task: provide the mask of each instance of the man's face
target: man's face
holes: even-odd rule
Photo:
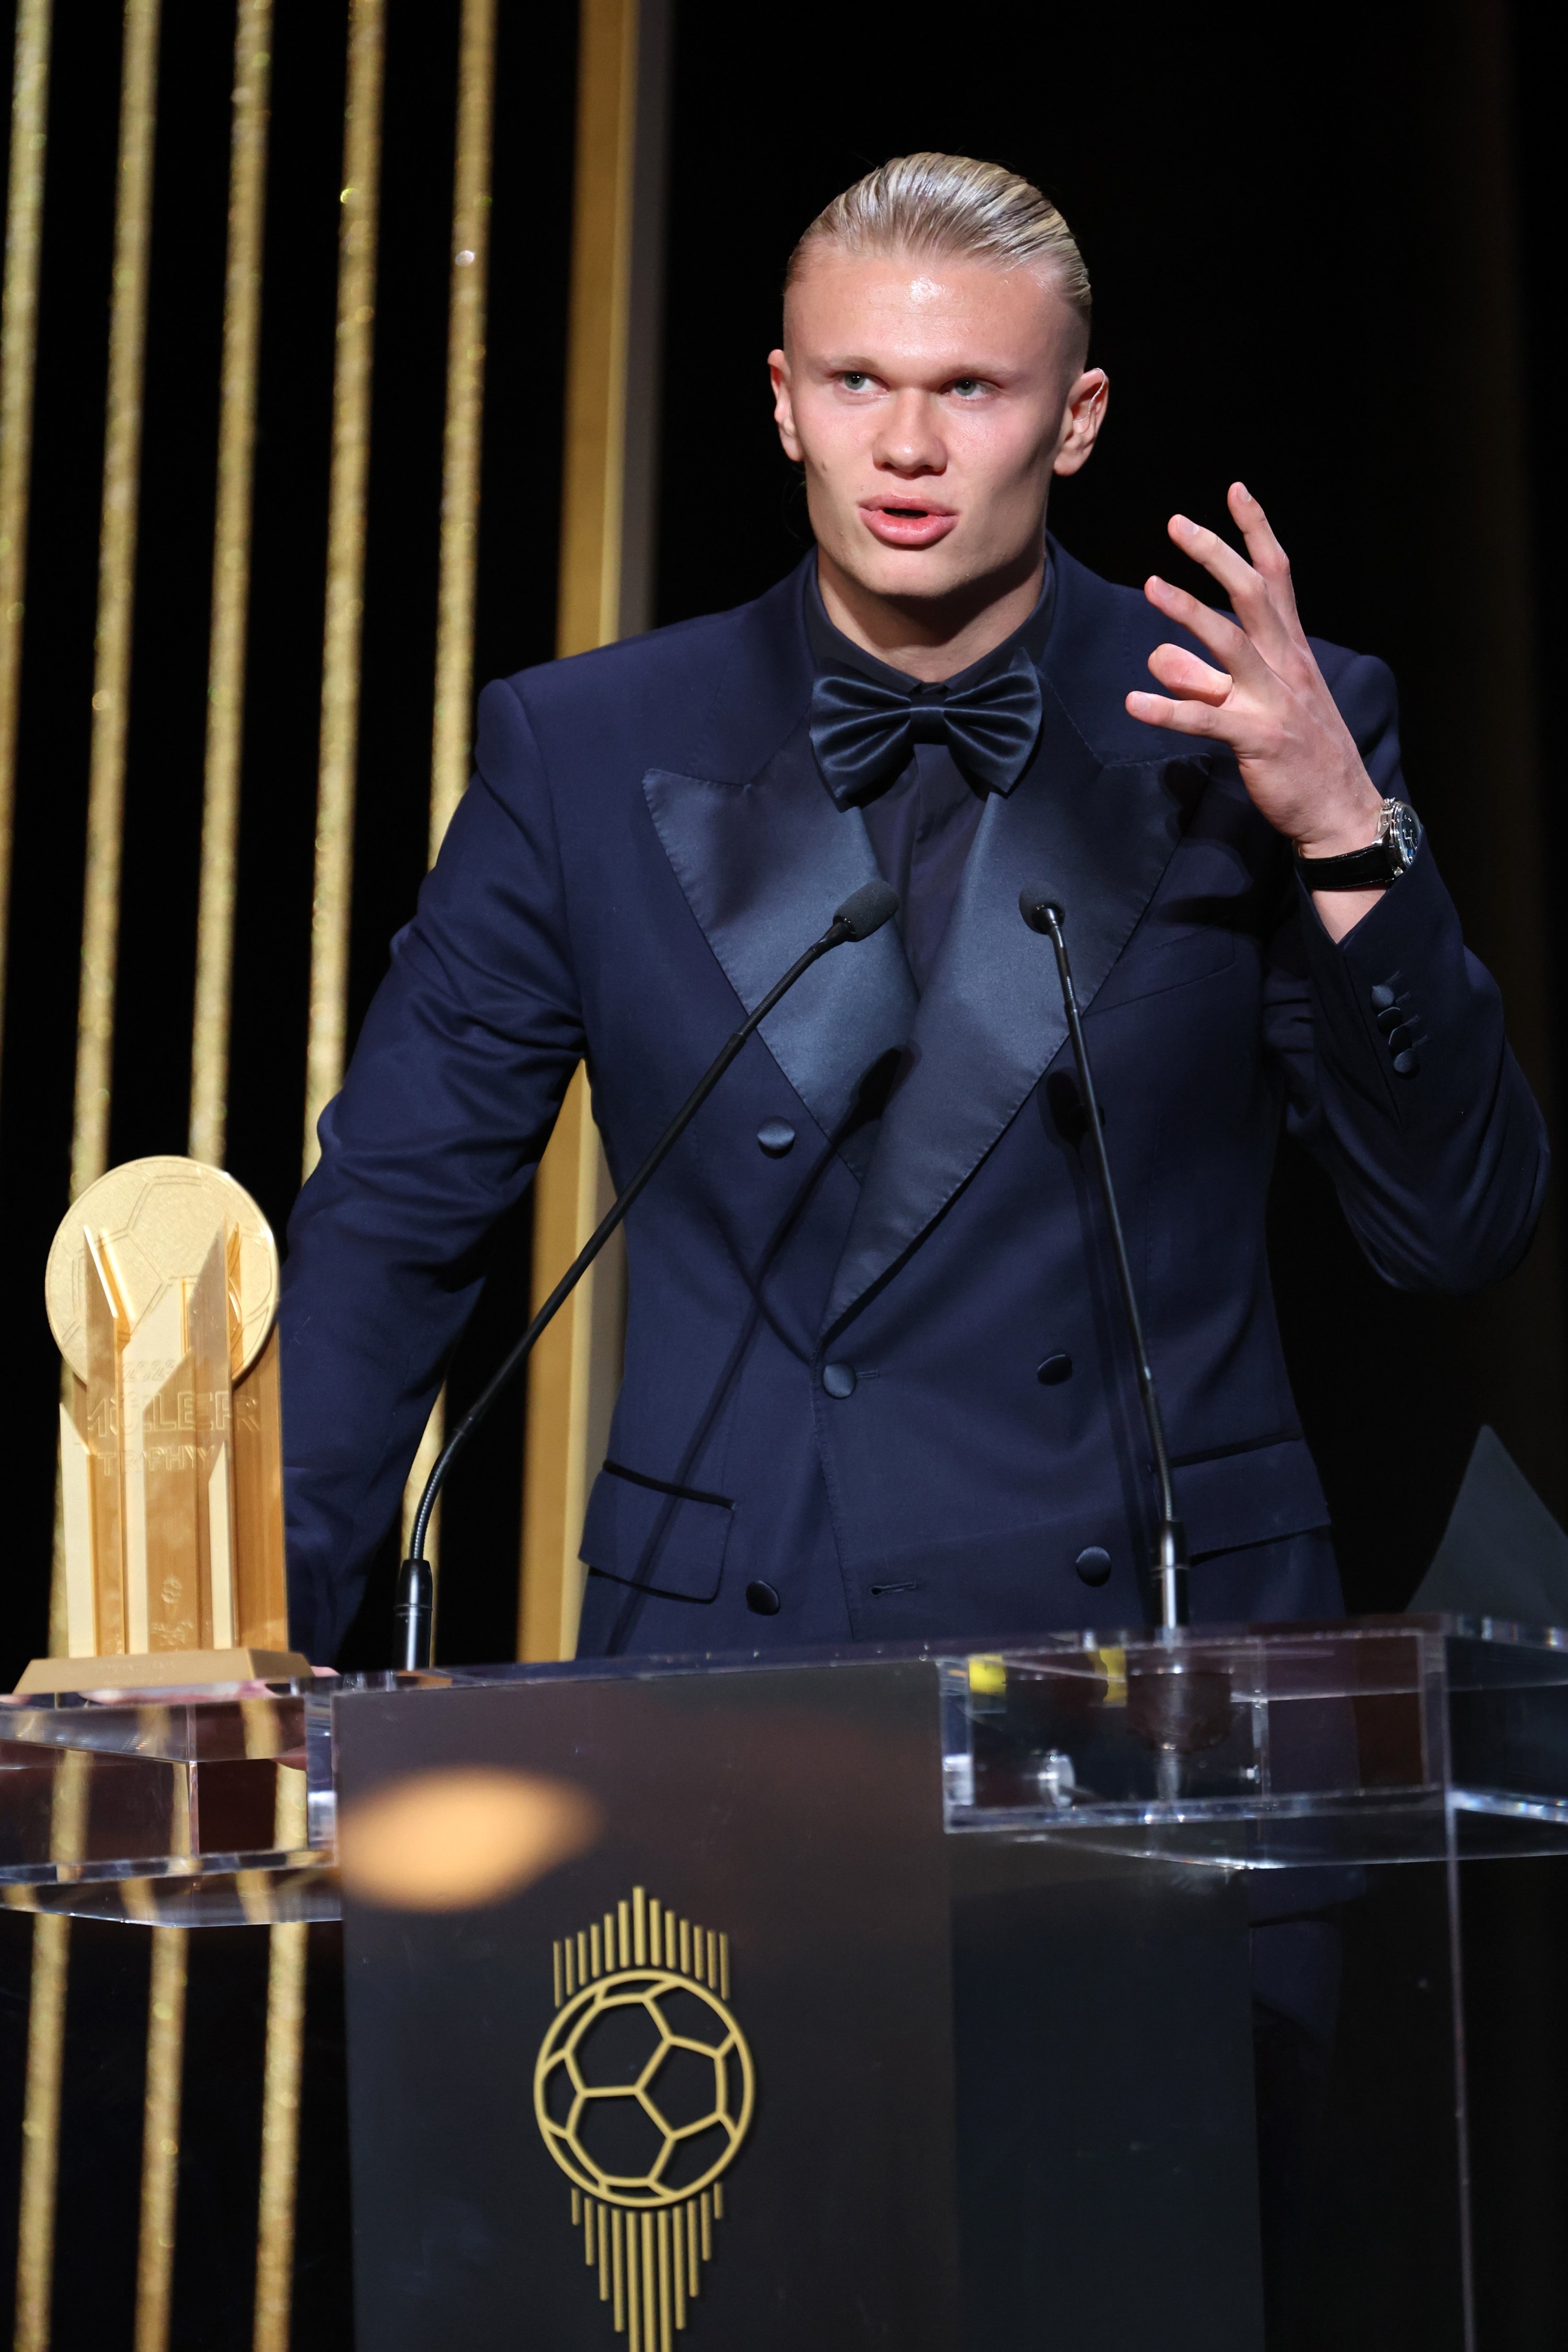
[[[805,467],[810,518],[822,556],[864,592],[890,601],[968,600],[1029,575],[1039,561],[1051,474],[1074,472],[1087,460],[1103,413],[1107,381],[1100,371],[1083,372],[1083,326],[1044,272],[971,261],[889,255],[853,257],[826,246],[814,254],[787,298],[784,347],[769,357],[784,449]]]

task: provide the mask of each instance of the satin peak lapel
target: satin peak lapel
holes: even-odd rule
[[[799,954],[826,929],[844,898],[864,883],[881,877],[859,812],[839,812],[822,784],[803,724],[751,782],[741,786],[654,769],[644,779],[644,790],[657,832],[690,908],[742,1005],[752,1011]],[[909,1043],[918,1000],[895,923],[889,923],[868,940],[840,946],[805,975],[758,1033],[826,1137],[832,1137],[847,1117],[868,1069],[884,1055]],[[844,1155],[860,1174],[875,1129],[849,1139]]]
[[[1101,765],[1046,682],[1046,715],[1037,756],[1011,795],[990,800],[976,833],[949,927],[914,1024],[912,1065],[888,1106],[837,1271],[824,1326],[831,1329],[894,1267],[963,1184],[1029,1096],[1066,1040],[1067,1028],[1050,944],[1023,923],[1017,901],[1025,885],[1044,884],[1062,904],[1077,991],[1085,1006],[1095,995],[1149,903],[1177,843],[1181,806],[1165,776],[1180,761]]]

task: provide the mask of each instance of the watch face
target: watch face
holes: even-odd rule
[[[1385,804],[1385,818],[1382,837],[1398,862],[1401,870],[1407,869],[1413,862],[1422,837],[1422,825],[1415,811],[1406,803],[1391,801]]]

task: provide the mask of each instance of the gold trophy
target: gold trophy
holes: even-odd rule
[[[308,1662],[288,1649],[278,1341],[279,1262],[273,1236],[255,1202],[228,1174],[188,1159],[157,1157],[126,1163],[85,1190],[58,1228],[45,1282],[50,1326],[68,1369],[59,1419],[68,1655],[32,1662],[18,1692],[180,1687],[310,1675]]]

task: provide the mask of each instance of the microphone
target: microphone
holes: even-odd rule
[[[541,1336],[686,1130],[707,1098],[752,1034],[808,969],[839,945],[867,940],[898,912],[899,897],[883,880],[864,883],[842,903],[826,931],[797,959],[725,1045],[446,1444],[424,1487],[398,1584],[394,1617],[399,1630],[402,1667],[410,1671],[430,1664],[435,1601],[434,1574],[424,1553],[433,1510],[452,1466]]]
[[[1187,1624],[1188,1612],[1186,1537],[1175,1507],[1172,1473],[1162,1412],[1133,1285],[1063,929],[1064,911],[1041,887],[1026,887],[1019,898],[1020,913],[1030,929],[1050,938],[1055,953],[1063,1002],[1128,1329],[1135,1359],[1139,1391],[1152,1454],[1160,1503],[1160,1518],[1152,1562],[1161,1630],[1169,1633]]]

